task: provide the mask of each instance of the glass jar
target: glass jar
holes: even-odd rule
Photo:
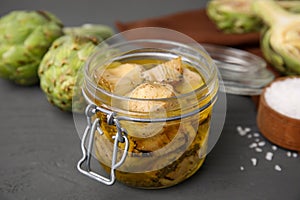
[[[189,45],[164,38],[143,39],[134,37],[130,39],[130,34],[124,40],[124,35],[113,38],[101,44],[85,65],[82,89],[84,97],[88,103],[85,113],[87,117],[88,125],[82,137],[82,145],[83,157],[78,164],[79,171],[88,176],[107,185],[113,184],[116,179],[121,182],[132,187],[152,189],[170,187],[183,181],[195,173],[202,165],[208,150],[207,146],[213,107],[216,100],[219,86],[217,69],[211,58],[201,46]],[[173,83],[172,88],[166,87],[160,88],[158,98],[152,97],[153,87],[159,87],[168,85],[165,80],[158,86],[158,77],[154,77],[155,81],[150,83],[149,80],[140,80],[141,76],[134,73],[125,73],[121,76],[116,76],[114,91],[110,90],[108,86],[99,80],[107,70],[113,69],[120,74],[124,73],[118,67],[125,64],[142,66],[144,71],[152,69],[157,66],[180,57],[184,70],[189,70],[201,77],[201,83],[189,82],[179,86]],[[109,179],[92,171],[90,165],[91,155],[94,155],[104,169],[110,174]],[[128,94],[143,84],[143,96],[137,98]],[[160,76],[159,70],[152,74],[152,76]],[[86,168],[82,167],[84,162],[87,162]],[[169,91],[172,95],[168,96]]]

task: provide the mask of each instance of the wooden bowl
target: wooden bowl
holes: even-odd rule
[[[278,112],[269,106],[266,101],[265,96],[266,89],[273,83],[277,81],[281,81],[288,77],[278,78],[274,81],[267,87],[263,91],[260,97],[257,118],[257,124],[260,131],[268,140],[275,144],[279,146],[287,149],[296,151],[300,151],[300,120],[282,114]]]

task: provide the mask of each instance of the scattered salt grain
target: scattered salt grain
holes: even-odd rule
[[[265,146],[266,142],[264,141],[262,141],[258,143],[258,146],[262,147]]]
[[[277,146],[273,145],[272,146],[272,150],[275,151],[277,150]]]
[[[261,135],[258,133],[254,133],[253,136],[255,137],[259,137]]]
[[[259,153],[263,152],[263,148],[266,144],[266,140],[265,142],[264,139],[260,138],[259,139],[260,135],[259,133],[251,133],[251,129],[248,127],[243,128],[242,126],[237,126],[236,128],[240,136],[247,136],[248,139],[253,138],[252,142],[249,146],[249,148],[256,150],[254,151]],[[270,151],[266,152],[265,157],[265,159],[269,161],[273,160],[274,154],[275,153],[274,151],[277,151],[278,147],[276,145],[272,145],[271,148],[273,151],[273,152]],[[285,154],[289,157],[297,158],[298,157],[298,153],[297,152],[293,152],[289,151]],[[254,167],[257,166],[258,162],[258,159],[256,158],[250,158],[251,162]],[[278,171],[278,172],[282,171],[282,169],[280,165],[276,164],[275,166],[274,164],[274,170]],[[245,167],[244,166],[240,166],[240,171],[244,171],[245,169]],[[300,85],[300,80],[299,83]]]
[[[249,148],[256,148],[258,146],[257,143],[253,143],[249,145]]]
[[[265,158],[266,160],[271,161],[273,158],[273,153],[271,152],[267,152]]]
[[[297,153],[293,153],[292,155],[295,159],[296,157],[297,159],[298,155]]]
[[[242,131],[243,130],[241,126],[237,126],[236,128],[238,132]]]
[[[243,129],[241,126],[237,126],[237,128],[236,128],[238,132],[238,133],[240,136],[244,136],[248,134],[246,133],[248,133],[252,130],[248,127],[247,127]]]
[[[245,136],[247,133],[243,131],[242,131],[240,132],[239,133],[240,136]]]
[[[251,131],[251,128],[247,127],[243,130],[247,133]]]
[[[243,136],[247,134],[245,133],[244,132],[241,126],[237,126],[237,129],[236,127],[238,134],[239,132],[239,135]]]
[[[255,158],[251,158],[252,165],[255,166],[257,165],[257,159]]]
[[[287,78],[287,79],[280,81],[275,82],[271,84],[271,86],[266,89],[265,98],[268,105],[275,110],[284,115],[291,117],[291,118],[300,119],[300,103],[299,105],[300,93],[299,87],[300,83],[300,78]]]
[[[281,167],[279,165],[275,165],[274,168],[276,171],[282,171]]]

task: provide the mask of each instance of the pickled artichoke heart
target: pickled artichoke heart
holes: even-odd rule
[[[145,71],[142,75],[147,81],[154,82],[161,82],[172,83],[180,81],[182,76],[183,70],[182,64],[181,57],[179,57],[163,63],[149,70]]]
[[[173,88],[171,85],[164,83],[146,83],[141,84],[134,89],[128,96],[132,98],[139,99],[146,99],[144,100],[135,100],[133,99],[128,102],[128,110],[135,112],[148,113],[149,117],[156,118],[167,118],[167,110],[171,110],[175,108],[178,104],[176,98],[167,102],[158,100],[158,99],[162,98],[166,98],[175,97],[175,93]],[[133,124],[129,122],[122,122],[131,136],[138,138],[136,142],[136,149],[140,151],[152,151],[156,148],[160,147],[165,144],[165,140],[162,138],[167,137],[168,140],[173,137],[168,138],[166,134],[161,135],[168,127],[166,126],[166,122],[152,123],[145,124],[143,123]]]
[[[202,86],[204,83],[199,73],[193,71],[188,68],[183,66],[182,60],[180,56],[176,58],[158,65],[142,73],[142,77],[144,77],[146,81],[154,82],[158,82],[167,83],[171,84],[174,88],[175,89],[175,93],[181,94],[188,93]]]
[[[91,54],[94,50],[99,41],[95,38],[65,35],[55,40],[51,47],[44,57],[41,63],[38,71],[40,79],[40,85],[42,89],[45,93],[49,102],[50,102],[61,109],[67,111],[72,111],[72,98],[75,94],[73,93],[76,91],[80,92],[75,86],[78,71],[83,65],[87,59]],[[73,111],[77,112],[81,111],[82,106],[80,106],[83,102],[83,98],[79,98],[77,102],[73,102]]]
[[[178,183],[194,173],[201,166],[206,154],[206,144],[209,126],[211,109],[210,108],[198,114],[183,119],[161,122],[148,123],[131,121],[124,120],[120,121],[122,127],[126,129],[128,134],[129,146],[128,154],[125,161],[116,171],[117,179],[129,185],[137,187],[162,187],[172,184]],[[182,63],[181,58],[179,57],[154,66],[153,63],[146,63],[144,69],[142,65],[129,63],[125,64],[115,62],[110,65],[104,70],[97,72],[95,77],[100,87],[114,93],[122,91],[130,98],[124,110],[134,113],[139,116],[156,119],[159,118],[167,118],[171,114],[177,116],[181,114],[181,108],[189,107],[192,101],[181,100],[175,96],[191,92],[204,84],[201,76],[196,71],[192,71],[189,66]],[[116,127],[108,125],[105,114],[99,112],[98,116],[102,122],[101,125],[104,135],[95,134],[95,152],[97,158],[106,171],[110,170],[113,147],[113,143],[112,139],[116,131]],[[124,144],[119,143],[118,156],[117,161],[123,155]]]
[[[168,61],[157,65],[147,70],[144,69],[142,65],[130,63],[123,64],[115,62],[97,72],[95,76],[95,80],[98,80],[98,85],[104,89],[118,95],[124,95],[134,99],[125,103],[117,101],[112,102],[113,106],[134,112],[145,113],[152,118],[165,118],[167,114],[166,110],[177,110],[185,106],[189,102],[178,102],[180,101],[174,96],[193,91],[204,84],[201,76],[197,73],[192,71],[186,67],[184,67],[180,57]],[[127,131],[131,133],[131,136],[143,138],[136,143],[141,143],[142,148],[137,148],[142,151],[151,151],[151,143],[143,144],[143,139],[155,136],[165,131],[165,123],[137,124],[133,125],[129,122],[122,122]],[[170,98],[167,102],[159,100],[157,100],[163,98]],[[154,147],[157,142],[153,142]],[[150,138],[155,140],[158,138]]]
[[[32,85],[37,83],[39,81],[37,71],[42,58],[49,48],[54,40],[62,35],[62,24],[59,19],[49,12],[43,11],[14,11],[0,18],[0,77],[10,80],[21,85]]]
[[[264,30],[263,34],[261,37],[261,48],[263,53],[265,57],[277,70],[283,74],[291,75],[294,74],[300,75],[300,14],[296,14],[288,12],[283,9],[279,6],[272,0],[266,0],[262,1],[256,0],[253,5],[253,8],[257,15],[261,17],[264,21],[267,24],[268,28]]]
[[[180,94],[187,93],[191,92],[204,85],[204,82],[202,78],[199,73],[193,71],[187,68],[184,68],[183,71],[183,77],[181,81],[175,84],[174,85],[175,90]]]
[[[84,25],[77,27],[64,27],[63,31],[65,34],[72,35],[76,35],[97,37],[99,41],[104,40],[110,37],[114,34],[114,31],[108,26],[100,24],[84,24]]]
[[[130,146],[128,152],[133,153],[128,155],[127,162],[129,167],[135,166],[142,171],[149,167],[149,170],[154,168],[159,169],[169,164],[182,155],[187,149],[192,148],[194,142],[198,144],[197,150],[205,143],[207,134],[208,126],[204,125],[208,123],[209,116],[206,115],[205,120],[199,124],[199,116],[194,116],[188,119],[171,122],[166,122],[164,125],[163,131],[155,135],[144,137],[146,135],[140,135],[140,137],[135,133],[140,127],[138,122],[131,122],[123,124],[122,127],[126,127],[126,129],[131,126],[136,128],[132,132],[128,130],[128,137],[130,142]],[[106,151],[101,152],[103,162],[109,165],[113,147],[111,139],[115,133],[107,124],[102,123],[101,127],[106,137],[100,135],[96,136],[96,143],[100,148],[105,147]],[[135,164],[129,162],[135,160],[135,157],[139,157],[141,162],[143,160],[149,164],[145,165],[139,162]],[[160,163],[153,163],[153,161],[157,161],[159,159]],[[101,119],[105,120],[105,116],[100,116]],[[198,129],[199,125],[203,126]],[[197,135],[197,128],[199,133]],[[145,123],[141,124],[145,126]],[[137,168],[133,169],[137,171]],[[141,159],[142,157],[146,159]]]
[[[143,77],[142,79],[141,75],[144,70],[143,66],[141,65],[135,64],[131,64],[111,63],[106,69],[102,70],[96,72],[95,76],[95,80],[98,80],[98,85],[104,89],[118,95],[124,95],[133,90],[135,87],[143,82]]]
[[[169,184],[177,183],[192,175],[201,165],[204,159],[206,152],[206,145],[209,126],[209,115],[200,125],[197,118],[200,116],[194,116],[189,119],[180,121],[181,125],[178,129],[177,122],[169,122],[168,127],[161,136],[165,137],[158,137],[154,140],[145,140],[144,144],[149,143],[153,146],[153,151],[136,151],[137,145],[141,143],[138,141],[131,143],[131,148],[124,163],[116,170],[116,175],[119,180],[129,185],[137,187],[162,187]],[[95,141],[96,155],[103,167],[108,171],[111,161],[113,151],[111,142],[107,139],[112,136],[104,137],[97,134],[95,137]],[[102,127],[106,136],[109,129]],[[124,153],[119,148],[119,157]],[[136,138],[129,136],[130,140],[135,140]],[[197,129],[199,133],[195,133]]]
[[[168,84],[158,83],[143,83],[134,89],[129,95],[129,97],[133,98],[142,99],[149,99],[146,101],[139,101],[131,100],[129,103],[129,109],[130,111],[141,112],[154,112],[158,111],[162,109],[170,109],[175,106],[172,101],[165,102],[161,101],[150,101],[153,99],[168,98],[176,96],[174,90],[172,86]]]
[[[219,29],[226,33],[239,33],[237,34],[243,33],[259,31],[262,27],[263,24],[260,18],[256,16],[256,15],[251,8],[251,6],[254,0],[211,0],[207,6],[207,14],[210,19],[214,22]],[[285,9],[294,12],[300,12],[300,1],[291,1],[285,0],[287,1],[277,1],[278,4]]]

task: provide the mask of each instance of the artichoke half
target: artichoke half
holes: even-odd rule
[[[0,18],[0,77],[13,81],[18,84],[23,85],[31,85],[35,84],[39,81],[37,73],[37,70],[41,60],[55,39],[59,37],[63,34],[62,29],[63,26],[59,19],[49,12],[43,11],[13,11]]]
[[[265,58],[269,62],[280,72],[287,75],[300,75],[300,14],[291,13],[283,9],[277,4],[272,0],[256,0],[253,4],[253,9],[257,15],[263,19],[267,26],[263,31],[261,37],[261,48]]]
[[[251,6],[254,0],[211,0],[207,5],[207,14],[210,19],[214,22],[219,29],[226,33],[236,33],[238,34],[258,31],[262,28],[263,24],[260,18],[256,16],[256,15],[251,8]],[[300,1],[291,1],[285,0],[287,1],[276,1],[280,6],[287,10],[300,13]]]

